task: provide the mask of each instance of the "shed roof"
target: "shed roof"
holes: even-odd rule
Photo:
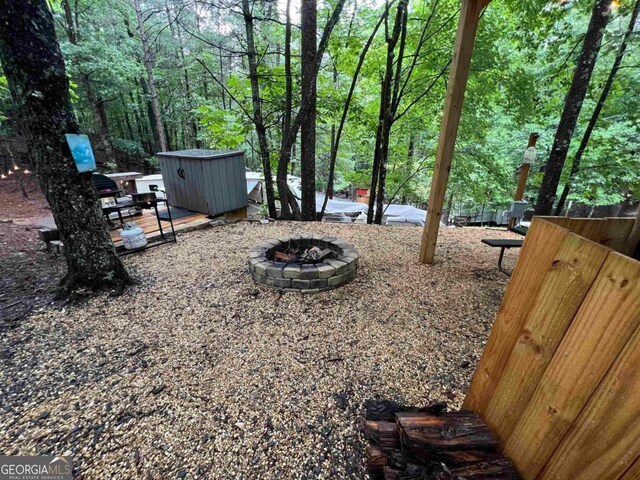
[[[165,152],[156,153],[156,156],[178,158],[186,158],[202,160],[212,160],[231,156],[231,155],[245,154],[243,151],[208,150],[209,149],[189,149],[187,150]]]

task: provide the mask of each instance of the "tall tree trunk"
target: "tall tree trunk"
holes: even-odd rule
[[[367,217],[367,223],[369,224],[373,223],[378,181],[379,177],[379,160],[382,124],[380,118],[382,115],[382,102],[380,108],[379,121],[377,126],[372,167],[371,182],[370,184]]]
[[[104,150],[107,161],[116,162],[114,151],[110,135],[107,117],[102,96],[96,93],[91,83],[89,74],[83,72],[80,76],[80,82],[84,88],[96,123],[99,137]],[[70,44],[77,45],[79,41],[78,25],[76,23],[76,17],[74,17],[69,0],[62,0],[62,5],[65,16],[65,31]]]
[[[165,3],[167,12],[167,16],[170,23],[171,24],[175,23],[175,33],[178,40],[179,47],[178,50],[178,57],[180,61],[180,67],[182,70],[184,81],[185,96],[188,112],[186,112],[188,122],[191,132],[192,138],[190,144],[197,148],[201,148],[201,143],[198,137],[198,126],[195,116],[192,111],[194,107],[191,90],[191,84],[188,70],[185,58],[185,44],[184,46],[181,30],[181,25],[174,16],[174,21],[171,17],[171,11],[167,3]],[[187,143],[186,138],[184,140],[185,144]]]
[[[613,64],[600,96],[582,138],[581,143],[577,151],[573,161],[569,177],[564,187],[555,211],[555,215],[560,215],[565,203],[571,188],[573,180],[578,173],[580,168],[580,162],[589,142],[592,133],[597,123],[600,114],[603,108],[624,56],[627,47],[628,41],[633,33],[634,29],[640,10],[640,0],[636,0],[627,29],[620,44]]]
[[[302,96],[301,101],[306,107],[306,118],[301,127],[301,175],[302,197],[302,219],[306,221],[316,221],[316,100],[317,96],[315,63],[317,52],[317,0],[302,0],[301,9],[301,84]]]
[[[385,71],[381,87],[378,131],[376,138],[369,202],[368,223],[372,221],[377,224],[381,224],[383,215],[383,207],[386,183],[386,168],[388,156],[390,136],[391,129],[395,120],[397,106],[399,102],[398,96],[406,38],[407,16],[407,0],[399,0],[393,28],[390,36],[388,27],[385,28],[387,48]],[[396,61],[396,48],[399,44],[398,56]],[[373,212],[375,204],[375,216]]]
[[[113,247],[89,172],[81,175],[77,170],[63,134],[77,132],[78,128],[70,101],[69,84],[62,55],[56,38],[53,18],[45,0],[28,0],[17,2],[3,0],[0,4],[0,59],[14,100],[19,109],[21,121],[25,127],[34,156],[33,168],[51,209],[64,243],[68,271],[61,285],[68,290],[81,285],[96,289],[107,285],[121,288],[129,281],[129,277]]]
[[[547,215],[551,213],[561,175],[571,141],[599,52],[604,32],[610,17],[611,5],[611,0],[597,0],[594,5],[580,56],[577,63],[570,89],[566,97],[563,112],[556,133],[553,145],[545,170],[535,209],[535,215]]]
[[[353,76],[348,94],[344,104],[340,121],[336,132],[335,141],[332,142],[329,166],[329,176],[326,194],[319,217],[322,220],[329,198],[333,198],[334,181],[335,173],[335,167],[340,144],[341,137],[346,121],[347,116],[357,81],[366,56],[380,26],[387,16],[392,2],[389,2],[374,28],[363,48],[360,54],[357,66]]]
[[[284,55],[285,81],[285,102],[283,116],[283,125],[281,150],[285,148],[284,143],[288,137],[291,130],[292,110],[292,98],[293,94],[291,60],[291,27],[290,6],[291,0],[287,0],[286,13]],[[281,216],[285,219],[301,219],[300,210],[296,199],[289,187],[287,181],[288,159],[290,159],[292,145],[288,147],[288,154],[287,161],[279,161],[277,169],[277,183],[279,195],[281,203]]]
[[[223,61],[222,48],[220,47],[218,48],[219,66],[219,72],[220,80],[223,84],[225,82],[224,71]],[[221,95],[223,110],[227,110],[226,93],[225,88],[221,88]]]
[[[279,165],[283,164],[287,170],[292,156],[297,136],[302,124],[306,122],[309,105],[302,101],[298,111],[294,119],[292,120],[288,135],[283,137],[278,161]],[[320,42],[317,48],[313,69],[313,75],[317,77],[323,55],[327,47],[330,36],[339,19],[346,0],[337,0],[334,8],[324,28]],[[302,90],[308,89],[316,83],[309,83],[301,85]],[[308,93],[303,93],[302,98],[308,99],[312,96]],[[315,201],[315,186],[314,188],[314,203]],[[314,184],[315,182],[315,173],[314,175]],[[314,220],[316,219],[314,214]]]
[[[249,3],[249,0],[242,0],[242,5],[247,41],[247,55],[249,66],[249,75],[251,84],[253,113],[253,122],[255,126],[263,169],[268,208],[270,217],[275,218],[277,217],[270,158],[270,153],[267,135],[266,127],[263,119],[257,65],[257,54],[255,45],[254,34],[253,17]]]
[[[140,77],[139,81],[146,106],[147,116],[149,120],[150,138],[153,144],[150,153],[153,155],[159,151],[166,151],[166,149],[161,149],[159,145],[159,138],[158,125],[156,122],[155,113],[147,80],[143,77]],[[162,129],[162,122],[160,122],[160,126]],[[163,133],[163,139],[164,137],[164,131]],[[164,139],[166,145],[166,138],[165,140]]]
[[[445,222],[446,225],[450,225],[450,219],[453,207],[454,194],[455,193],[451,192],[449,198],[446,211]]]
[[[141,97],[140,90],[142,82],[137,79],[134,79],[136,87],[135,91],[137,96],[135,98],[132,90],[129,91],[129,97],[131,104],[133,107],[133,113],[136,120],[136,126],[139,140],[143,146],[145,152],[150,155],[153,155],[152,134],[149,134],[149,131],[147,127],[151,127],[151,123],[143,120],[144,116],[142,111],[145,107]]]
[[[138,23],[138,33],[141,41],[143,52],[143,62],[147,76],[147,85],[153,119],[156,150],[163,151],[167,151],[167,142],[164,130],[158,94],[153,70],[155,65],[155,55],[151,47],[145,25],[141,7],[140,0],[134,0],[134,6]]]
[[[126,103],[126,102],[122,93],[118,94],[123,108],[125,123],[127,130],[128,137],[132,140],[139,140],[139,139],[134,131],[129,114],[129,108]]]
[[[109,126],[104,103],[104,99],[100,96],[95,94],[87,76],[84,83],[98,129],[98,134],[108,162],[111,162],[117,166],[117,162],[114,153]]]

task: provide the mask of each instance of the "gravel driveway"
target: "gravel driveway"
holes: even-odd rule
[[[127,258],[126,263],[139,282],[116,300],[103,295],[64,308],[36,311],[16,328],[3,331],[0,337],[0,450],[1,454],[72,454],[78,479],[129,478],[158,479],[181,478],[259,479],[364,478],[363,443],[356,422],[366,399],[386,399],[421,405],[440,400],[459,407],[508,280],[496,268],[498,252],[480,243],[480,238],[512,238],[510,234],[478,228],[442,229],[435,266],[417,264],[421,228],[333,224],[274,223],[267,224],[241,223],[181,235],[177,245],[167,245]],[[254,283],[246,272],[247,250],[264,240],[303,232],[333,235],[353,244],[361,254],[357,280],[337,290],[313,295],[281,294]],[[516,251],[510,252],[506,264],[511,267]]]

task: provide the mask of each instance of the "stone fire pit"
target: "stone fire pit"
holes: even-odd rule
[[[302,235],[268,240],[252,249],[249,255],[248,267],[252,277],[257,282],[280,290],[307,293],[313,293],[333,289],[344,285],[354,279],[356,275],[358,262],[358,254],[355,248],[351,245],[334,237],[326,237],[315,235]],[[298,253],[298,255],[287,255],[291,252]],[[317,261],[312,258],[316,256],[321,257]]]

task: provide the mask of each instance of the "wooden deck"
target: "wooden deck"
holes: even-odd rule
[[[160,236],[160,231],[154,210],[143,210],[143,214],[126,217],[124,217],[125,222],[129,221],[133,221],[144,230],[145,235],[150,239]],[[212,221],[206,215],[199,213],[195,213],[192,215],[173,220],[174,228],[177,233],[181,231],[198,228]],[[110,231],[111,239],[117,247],[121,245],[121,228],[116,228]],[[162,227],[165,234],[171,233],[171,227],[169,222],[163,220]],[[118,224],[118,220],[115,218],[114,223]]]

